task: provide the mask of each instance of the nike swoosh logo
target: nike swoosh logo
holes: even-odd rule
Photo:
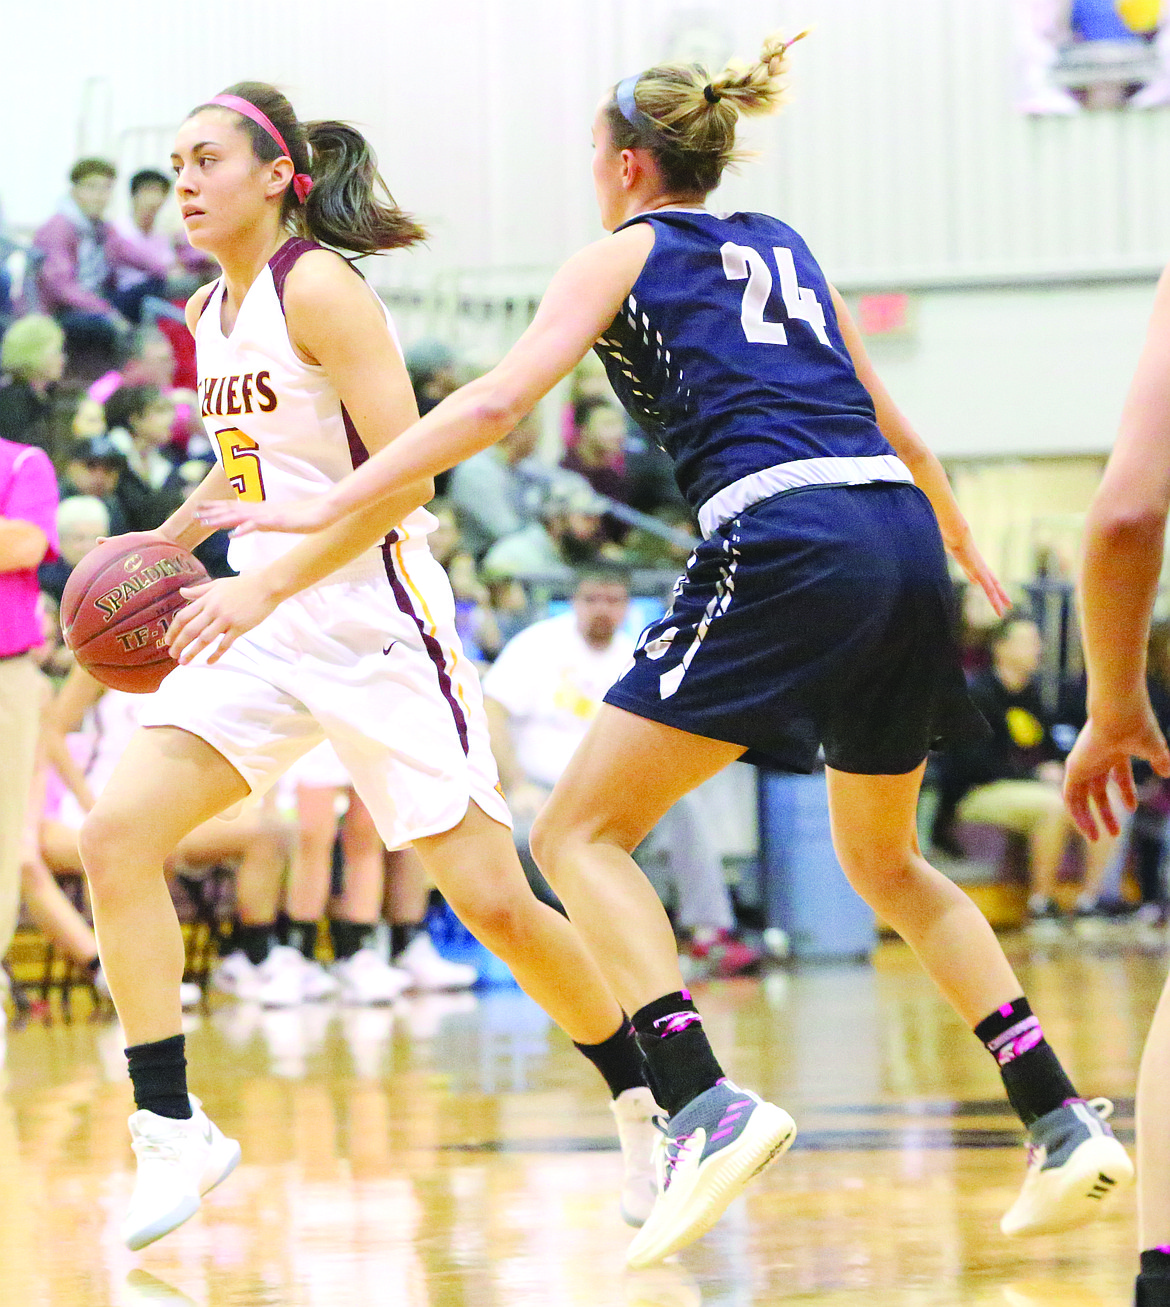
[[[391,640],[383,649],[383,654],[388,655],[390,651],[398,641],[396,640]]]

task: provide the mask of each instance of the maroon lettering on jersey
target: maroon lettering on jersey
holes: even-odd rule
[[[240,415],[241,411],[237,394],[237,388],[240,378],[236,376],[232,376],[227,380],[225,414],[232,416]]]
[[[264,397],[257,400],[258,407],[261,412],[268,413],[274,411],[278,404],[277,396],[268,383],[270,374],[266,369],[255,374],[255,387],[258,395]]]

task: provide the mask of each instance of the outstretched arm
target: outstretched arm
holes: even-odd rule
[[[493,370],[458,390],[325,495],[294,505],[209,505],[203,520],[218,526],[235,525],[245,529],[309,532],[330,524],[420,477],[432,477],[501,439],[560,379],[567,375],[610,324],[636,280],[653,244],[653,233],[647,224],[639,224],[591,245],[574,256],[556,274],[530,327]]]
[[[1067,764],[1065,794],[1072,816],[1090,839],[1098,835],[1090,798],[1109,832],[1117,834],[1118,824],[1106,792],[1110,778],[1117,782],[1127,808],[1136,806],[1130,757],[1143,757],[1162,775],[1170,774],[1170,754],[1152,711],[1146,686],[1146,643],[1163,557],[1166,520],[1170,505],[1170,269],[1160,281],[1143,351],[1123,411],[1118,439],[1088,514],[1079,591],[1088,681],[1088,721]]]
[[[865,349],[861,334],[840,294],[833,288],[831,292],[840,328],[859,378],[871,396],[881,432],[910,471],[915,482],[931,501],[946,548],[971,581],[983,589],[997,614],[1004,614],[1010,606],[1010,599],[976,547],[971,531],[958,505],[941,463],[916,432],[895,403],[876,372]]]

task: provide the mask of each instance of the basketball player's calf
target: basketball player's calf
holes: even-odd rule
[[[131,742],[116,772],[79,832],[79,848],[90,885],[95,924],[103,966],[127,1040],[127,1058],[137,1109],[128,1122],[137,1163],[135,1188],[120,1233],[130,1249],[142,1248],[189,1219],[198,1210],[202,1195],[226,1178],[239,1162],[240,1146],[217,1129],[187,1090],[185,1048],[179,996],[184,960],[182,935],[163,872],[165,855],[188,833],[173,806],[145,804],[158,815],[150,824],[140,821],[140,806],[123,780],[144,770],[165,791],[167,765],[211,749],[192,736],[141,732]],[[207,817],[196,796],[192,827]],[[210,788],[214,787],[215,761],[203,768]],[[167,742],[178,751],[167,756]]]
[[[629,1248],[626,1262],[633,1270],[650,1266],[697,1239],[712,1227],[750,1179],[782,1155],[795,1139],[796,1125],[786,1111],[733,1084],[725,1075],[709,1043],[690,993],[682,987],[676,959],[671,967],[658,969],[673,977],[674,989],[640,1006],[631,1019],[636,1041],[646,1060],[646,1077],[655,1098],[667,1115],[655,1147],[655,1203]],[[573,917],[577,911],[598,930],[605,911],[592,918],[599,905],[598,885],[586,871],[605,860],[620,878],[642,874],[628,858],[628,851],[601,837],[592,824],[571,830],[548,819],[548,813],[533,829],[533,855]],[[653,891],[635,880],[624,888]],[[638,893],[625,896],[627,906],[638,903]],[[612,962],[616,947],[604,955]],[[654,917],[647,915],[647,926],[652,929]]]
[[[1001,1222],[1002,1231],[1011,1236],[1061,1231],[1092,1221],[1133,1178],[1133,1164],[1105,1121],[1113,1106],[1105,1099],[1082,1100],[1045,1037],[988,923],[966,894],[929,864],[893,822],[858,824],[847,829],[838,819],[834,828],[835,845],[851,884],[914,949],[929,974],[960,1014],[973,1023],[974,1033],[996,1059],[1008,1098],[1029,1133],[1027,1174],[1020,1194]],[[847,810],[856,821],[870,804],[889,800],[888,811],[896,809],[901,778],[851,776],[830,772],[830,796],[837,813]]]
[[[567,1032],[579,1051],[598,1069],[610,1091],[624,1165],[621,1207],[623,1217],[630,1225],[642,1225],[653,1207],[655,1194],[652,1154],[658,1134],[652,1120],[659,1109],[647,1084],[643,1059],[631,1022],[614,999],[576,931],[564,917],[536,899],[525,878],[509,832],[472,804],[460,825],[443,834],[416,841],[415,848],[450,907],[477,939],[507,964],[518,984]]]

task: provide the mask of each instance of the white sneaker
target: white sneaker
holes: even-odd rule
[[[219,991],[242,999],[255,998],[260,985],[259,968],[253,964],[243,950],[237,949],[225,957],[213,971],[211,979],[212,987]]]
[[[137,1177],[129,1208],[121,1228],[122,1240],[131,1251],[140,1250],[185,1222],[199,1209],[201,1197],[229,1175],[240,1161],[240,1145],[227,1137],[204,1114],[199,1099],[191,1097],[193,1116],[187,1120],[169,1119],[145,1110],[137,1111],[129,1117],[132,1146],[137,1158]]]
[[[624,1168],[621,1196],[621,1214],[626,1223],[641,1228],[652,1211],[657,1194],[657,1182],[653,1159],[655,1147],[660,1133],[654,1122],[654,1117],[664,1115],[647,1087],[637,1087],[623,1091],[610,1105],[616,1121]]]
[[[1096,1218],[1133,1179],[1134,1167],[1125,1149],[1116,1139],[1106,1121],[1114,1107],[1108,1099],[1100,1098],[1089,1101],[1073,1100],[1034,1122],[1029,1131],[1028,1168],[1021,1194],[1000,1222],[1003,1234],[1011,1236],[1051,1233],[1074,1228]]]
[[[278,1008],[298,1006],[308,998],[310,967],[317,966],[308,962],[297,949],[286,945],[281,945],[272,949],[267,959],[257,970],[257,985],[254,997],[265,1008]]]
[[[411,978],[408,973],[386,963],[373,948],[364,947],[349,958],[332,964],[332,977],[340,987],[340,998],[343,1003],[358,1005],[384,1004],[393,1002],[410,986]]]
[[[409,974],[411,981],[411,988],[423,991],[434,991],[464,989],[474,986],[479,978],[476,969],[471,965],[452,962],[439,955],[427,931],[420,931],[409,944],[394,960],[393,965]]]
[[[626,1265],[635,1271],[656,1264],[708,1231],[751,1178],[773,1163],[792,1144],[797,1128],[788,1113],[725,1080],[701,1094],[664,1123],[654,1156],[659,1191],[653,1210],[629,1246]]]
[[[302,992],[304,1001],[312,1003],[335,996],[339,990],[339,983],[324,966],[314,960],[302,960]]]

